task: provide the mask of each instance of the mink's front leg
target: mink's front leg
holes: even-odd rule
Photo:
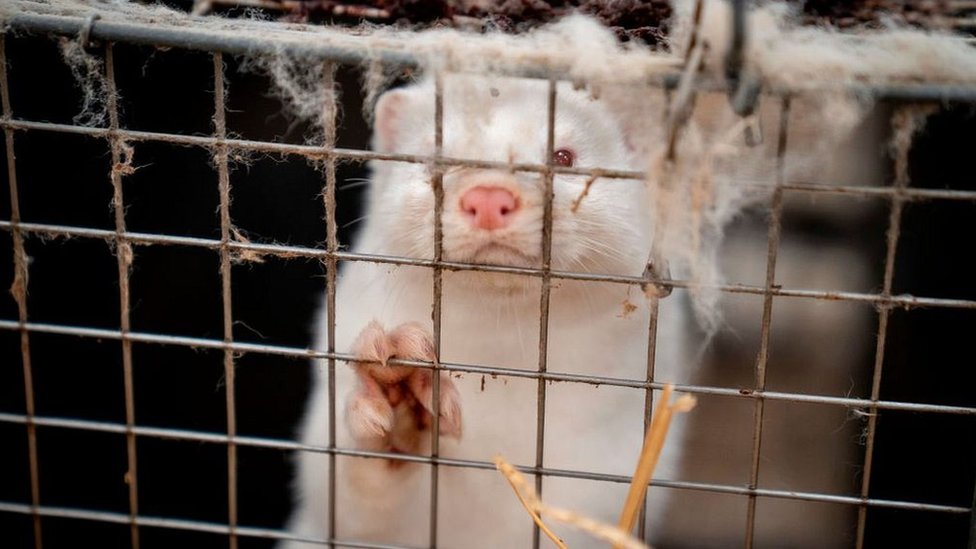
[[[388,332],[378,322],[372,321],[363,330],[353,344],[352,352],[357,360],[351,364],[357,374],[358,384],[348,396],[345,421],[353,438],[365,449],[415,454],[419,449],[419,434],[432,426],[432,413],[439,413],[439,430],[442,435],[458,439],[461,435],[461,412],[459,394],[447,373],[441,373],[439,406],[435,406],[433,400],[433,371],[427,368],[388,364],[391,358],[424,361],[433,361],[435,357],[432,339],[429,333],[421,324],[414,322],[405,323]]]

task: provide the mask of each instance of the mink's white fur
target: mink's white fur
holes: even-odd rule
[[[460,167],[446,170],[443,180],[443,252],[445,260],[540,268],[545,187],[541,174]],[[540,278],[510,274],[444,270],[443,275],[441,362],[536,371],[539,367]],[[555,279],[551,287],[547,363],[548,371],[642,380],[646,377],[649,309],[641,288],[621,284]],[[571,205],[583,190],[587,176],[554,176],[552,263],[553,270],[641,276],[649,254],[652,236],[644,181],[598,178],[575,212]],[[446,157],[521,163],[545,163],[548,83],[541,80],[448,76],[444,78],[443,152]],[[423,335],[432,329],[433,275],[430,269],[349,261],[340,272],[336,304],[336,350],[378,360],[402,347],[411,349],[396,356],[427,360]],[[644,389],[558,382],[546,384],[544,458],[545,468],[631,475],[643,440]],[[520,466],[536,464],[537,380],[523,377],[444,373],[441,382],[440,456],[449,459],[488,461],[499,453]],[[338,539],[421,546],[429,543],[431,474],[429,465],[342,456],[337,458],[336,511]],[[428,379],[397,386],[411,371],[376,364],[336,364],[337,447],[428,454],[430,446]],[[437,547],[449,548],[530,548],[533,525],[502,476],[493,470],[446,465],[439,466]],[[356,252],[433,259],[434,207],[430,165],[374,161],[365,227],[354,248]],[[560,83],[555,122],[555,148],[574,151],[576,167],[643,168],[632,156],[613,117],[599,101]],[[377,151],[424,155],[434,154],[434,86],[428,81],[387,92],[378,102],[373,145]],[[288,527],[295,536],[328,538],[329,455],[302,451],[297,455],[296,508]],[[614,523],[625,500],[627,484],[549,476],[542,481],[545,501]],[[520,206],[510,225],[494,232],[473,228],[458,205],[461,193],[480,184],[502,187],[517,195]],[[667,381],[680,366],[684,321],[678,299],[661,300],[655,379]],[[302,443],[325,446],[330,442],[327,364],[317,361],[315,383],[301,431]],[[678,459],[681,422],[673,430],[655,476],[669,478]],[[589,547],[594,541],[567,529],[557,530],[571,546]],[[317,328],[317,348],[327,349],[324,310]],[[651,517],[666,504],[660,490],[652,490]],[[287,548],[307,547],[303,543],[285,542]],[[374,399],[385,394],[388,404]]]

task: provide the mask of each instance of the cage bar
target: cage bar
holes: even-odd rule
[[[184,519],[161,517],[139,516],[136,521],[141,526],[223,534],[229,533],[228,525]],[[99,522],[127,524],[130,518],[125,514],[83,509],[43,506],[38,509],[39,513],[45,516],[95,521]],[[282,531],[251,527],[238,527],[237,532],[239,536],[270,539],[303,541],[313,543],[322,543],[323,540],[298,536]],[[351,547],[375,549],[414,549],[408,547],[383,544],[376,544],[336,539],[331,541],[344,547]],[[0,502],[0,512],[31,514],[31,506],[21,504]],[[916,509],[930,511],[931,509]]]
[[[442,156],[435,158],[429,156],[394,153],[386,153],[356,149],[335,148],[312,145],[301,145],[228,138],[223,141],[231,149],[239,149],[243,151],[299,155],[315,160],[321,158],[323,152],[335,155],[337,159],[361,162],[372,160],[394,161],[446,167],[461,166],[471,168],[496,169],[542,173],[550,169],[545,164],[533,163],[513,163],[498,161],[465,159]],[[217,139],[211,136],[196,136],[147,131],[121,129],[117,132],[128,141],[156,141],[181,145],[197,146],[213,149],[217,144]],[[109,131],[104,128],[12,119],[3,121],[3,125],[14,129],[55,131],[106,138]],[[640,179],[644,177],[644,172],[624,170],[593,168],[572,168],[553,166],[551,171],[562,174],[585,175],[593,177]]]
[[[786,95],[780,105],[780,119],[777,147],[777,165],[775,186],[771,200],[771,209],[768,225],[766,271],[765,286],[769,290],[775,286],[775,273],[780,241],[783,206],[783,191],[781,187],[785,179],[785,156],[788,144],[789,120],[791,108],[790,97]],[[767,292],[764,296],[761,326],[760,345],[755,368],[755,391],[765,391],[770,345],[770,334],[772,319],[772,307],[773,295]],[[765,398],[757,398],[754,407],[753,444],[748,487],[753,490],[758,488],[762,439],[762,431],[765,406]],[[756,514],[756,497],[750,494],[747,509],[745,540],[744,544],[747,549],[751,549],[754,543]]]
[[[338,263],[336,255],[339,245],[336,218],[336,156],[327,153],[323,158],[326,182],[323,194],[327,235],[325,264],[326,268],[326,295],[327,349],[330,354],[335,354],[336,294],[336,286]],[[335,85],[335,63],[325,62],[322,68],[324,89],[328,90],[323,107],[323,148],[329,149],[335,147],[337,111]],[[337,447],[336,440],[336,384],[335,379],[336,359],[330,356],[327,361],[327,374],[329,397],[329,448],[333,450]],[[336,537],[336,457],[332,453],[329,462],[328,497],[329,504],[328,529],[330,540]]]
[[[256,527],[240,527],[235,529],[236,534],[242,537],[278,540],[292,540],[316,544],[332,544],[344,547],[364,549],[415,549],[403,546],[337,539],[323,540],[295,535],[288,532]],[[227,525],[194,520],[163,517],[141,516],[136,518],[137,525],[146,527],[163,528],[182,531],[229,535],[232,529]],[[129,522],[127,515],[112,512],[45,506],[38,509],[43,516],[79,520],[86,520],[106,523],[125,524]],[[0,502],[0,512],[19,513],[30,513],[30,507],[22,504]]]
[[[474,168],[511,170],[519,172],[543,173],[549,168],[543,164],[529,163],[513,163],[442,157],[435,160],[425,156],[393,153],[384,153],[355,149],[315,146],[268,142],[231,138],[226,138],[225,142],[231,150],[274,154],[303,156],[314,160],[322,157],[323,153],[332,154],[336,159],[357,162],[378,160],[425,164],[437,163],[445,167],[462,166]],[[876,197],[891,199],[896,191],[891,186],[849,185],[837,185],[797,182],[782,185],[784,190],[801,192]],[[218,142],[214,137],[175,134],[147,131],[120,129],[116,132],[127,142],[154,141],[213,149]],[[103,128],[15,119],[0,119],[0,126],[17,130],[31,130],[57,132],[109,139],[109,129]],[[903,201],[950,200],[976,201],[976,191],[948,189],[926,189],[910,187],[897,192]],[[581,175],[597,178],[620,179],[643,179],[645,174],[639,171],[592,168],[575,168],[552,166],[554,174]],[[763,184],[748,180],[735,182],[744,189],[758,191],[768,188]]]
[[[426,156],[394,153],[383,153],[365,150],[302,145],[227,138],[225,142],[230,150],[287,155],[298,155],[314,160],[320,159],[323,154],[330,154],[338,160],[357,162],[377,160],[422,164],[429,165],[433,163],[445,167],[462,166],[472,168],[509,170],[519,172],[545,173],[550,168],[554,174],[581,175],[597,178],[642,180],[646,174],[640,171],[593,168],[574,168],[533,163],[515,163],[442,157],[435,159]],[[851,195],[861,197],[878,197],[891,199],[896,191],[889,186],[851,185],[836,185],[796,182],[783,184],[783,190],[809,193]],[[215,137],[173,134],[160,132],[120,129],[116,132],[127,142],[154,141],[213,149],[217,144]],[[108,139],[109,129],[103,128],[15,119],[0,119],[0,126],[17,130],[31,130],[57,132],[103,138]],[[909,187],[899,192],[903,201],[945,200],[976,201],[976,191],[947,189],[925,189]],[[767,189],[766,185],[749,180],[735,182],[739,186],[750,191],[761,191]]]
[[[367,61],[378,61],[407,68],[417,67],[418,59],[406,49],[381,49],[356,46],[331,44],[327,40],[303,42],[287,40],[281,35],[277,39],[244,35],[226,36],[187,26],[177,27],[153,26],[128,22],[99,21],[90,27],[89,39],[123,42],[156,47],[166,47],[241,55],[253,55],[282,53],[311,60],[328,59],[343,64],[357,64]],[[976,102],[976,88],[962,85],[906,84],[872,85],[859,84],[844,84],[842,88],[858,95],[882,100],[952,102]],[[85,18],[31,13],[20,13],[4,21],[10,30],[76,36],[87,26]],[[545,79],[555,77],[563,79],[572,78],[563,67],[540,67],[524,64],[503,68],[506,75]],[[810,85],[799,89],[770,89],[769,93],[820,92],[838,88]],[[658,77],[648,77],[648,83],[663,85],[674,85],[680,77],[676,72]],[[703,89],[726,90],[723,83],[703,83]]]
[[[535,464],[537,469],[543,469],[545,442],[546,386],[544,375],[548,369],[548,338],[551,286],[551,263],[553,220],[552,202],[554,196],[552,171],[555,142],[555,125],[557,90],[557,81],[551,78],[548,82],[547,103],[545,163],[548,168],[542,175],[544,204],[541,246],[541,283],[540,298],[538,360],[537,406],[535,449]],[[532,547],[538,549],[541,539],[540,530],[537,524],[533,524]],[[543,484],[541,475],[535,475],[534,486],[537,496],[542,497]]]
[[[648,344],[646,363],[646,383],[643,424],[645,434],[650,427],[652,412],[654,404],[654,391],[653,387],[655,376],[655,372],[657,341],[657,333],[659,310],[659,297],[655,294],[648,298],[649,319],[647,336]],[[639,539],[645,539],[647,523],[647,491],[645,490],[637,523],[637,535]]]
[[[21,357],[24,382],[26,420],[30,474],[31,510],[35,549],[42,549],[41,515],[38,511],[40,504],[36,425],[33,420],[35,413],[34,388],[31,359],[29,330],[25,327],[28,319],[27,300],[27,287],[28,283],[27,258],[24,243],[24,235],[20,225],[20,212],[14,148],[14,131],[5,127],[5,144],[11,212],[11,218],[9,223],[14,252],[13,256],[14,282],[11,291],[17,304],[19,324]],[[5,46],[5,34],[0,32],[0,101],[4,121],[10,120],[13,115],[9,95],[9,85],[7,77],[7,62]]]
[[[328,147],[290,144],[228,138],[224,140],[230,150],[302,156],[315,160],[328,153],[340,160],[359,162],[377,160],[424,164],[436,163],[446,167],[460,166],[487,169],[501,169],[523,172],[543,173],[549,168],[542,164],[460,159],[443,156],[435,160],[425,156]],[[850,185],[840,185],[794,182],[781,185],[784,191],[876,197],[891,199],[897,193],[891,186]],[[109,139],[110,129],[103,128],[15,119],[1,119],[0,126],[16,130],[30,130],[56,132]],[[154,141],[214,149],[218,143],[215,137],[173,134],[158,132],[120,129],[115,132],[127,142]],[[903,201],[949,200],[976,201],[976,191],[949,189],[927,189],[910,187],[897,192]],[[551,166],[553,173],[612,179],[642,179],[646,174],[637,171],[593,168],[575,168]],[[759,191],[768,188],[763,184],[748,180],[736,181],[736,184],[748,190]]]
[[[126,337],[135,342],[183,346],[204,349],[231,349],[238,353],[258,353],[299,358],[333,359],[344,362],[355,361],[356,357],[345,353],[330,353],[316,350],[274,345],[238,342],[228,344],[220,340],[138,332],[131,332],[126,335],[117,330],[38,323],[22,324],[16,321],[0,320],[0,329],[17,330],[24,328],[31,332],[68,335],[98,339],[120,339]],[[674,385],[675,391],[694,394],[753,399],[763,398],[769,400],[841,406],[854,409],[860,409],[875,406],[879,409],[899,410],[922,413],[933,413],[976,416],[976,407],[957,406],[881,400],[876,402],[863,399],[786,392],[762,391],[686,384]],[[665,384],[657,382],[651,383],[641,380],[554,372],[550,371],[543,373],[518,369],[468,364],[440,362],[440,368],[445,371],[491,375],[520,378],[539,379],[554,382],[567,382],[616,387],[662,390]],[[414,360],[390,359],[389,364],[433,369],[432,363]]]
[[[110,178],[113,189],[112,205],[115,227],[115,239],[109,243],[114,245],[118,268],[120,311],[120,332],[125,335],[131,331],[130,316],[130,275],[134,258],[131,243],[126,239],[125,204],[122,183],[122,178],[133,155],[132,151],[117,133],[120,127],[117,100],[117,93],[114,70],[113,44],[109,41],[105,46],[105,65],[111,153],[112,163]],[[138,478],[136,438],[132,430],[136,423],[133,374],[132,341],[124,336],[121,340],[123,368],[126,423],[127,470],[126,475],[130,513],[130,538],[133,549],[139,549],[139,529],[135,519],[138,515]]]
[[[897,308],[912,309],[923,307],[937,307],[976,310],[976,301],[964,299],[935,298],[905,294],[887,296],[860,292],[811,290],[775,287],[768,289],[761,286],[735,283],[717,284],[704,284],[688,280],[669,279],[656,281],[663,288],[712,289],[729,293],[776,296],[890,305]],[[301,257],[319,259],[327,258],[327,251],[300,246],[231,242],[227,245],[234,251],[243,251],[286,258]],[[22,222],[17,225],[22,232],[43,234],[53,236],[72,236],[110,240],[114,238],[115,232],[98,229]],[[219,250],[220,240],[149,233],[126,232],[125,236],[132,243],[194,246]],[[440,261],[441,268],[453,271],[475,271],[505,273],[536,277],[542,277],[542,269],[446,261]],[[436,264],[432,260],[338,251],[334,255],[341,261],[363,261],[382,264],[432,267]],[[552,279],[605,282],[641,286],[648,282],[645,277],[585,273],[553,270],[549,273]],[[13,223],[0,220],[0,229],[12,230]]]
[[[0,502],[0,511],[32,515],[36,548],[41,549],[41,518],[47,516],[130,524],[133,547],[138,547],[140,525],[226,534],[233,549],[241,537],[303,540],[335,546],[390,548],[395,547],[336,538],[336,456],[393,460],[430,466],[430,547],[437,546],[439,466],[494,470],[491,462],[444,458],[439,455],[440,373],[465,372],[535,379],[537,383],[536,462],[518,468],[535,476],[536,491],[541,494],[545,476],[627,483],[630,477],[544,467],[546,383],[565,382],[624,387],[645,391],[645,428],[658,384],[654,373],[659,298],[651,297],[646,378],[638,380],[550,372],[547,363],[549,303],[552,279],[595,281],[644,286],[652,282],[664,290],[705,288],[763,296],[761,338],[753,389],[684,385],[677,391],[754,400],[753,447],[749,482],[746,487],[657,479],[651,485],[749,497],[745,546],[753,545],[758,497],[854,505],[859,508],[857,546],[863,547],[867,510],[872,507],[971,515],[970,547],[976,548],[976,508],[869,498],[877,413],[885,409],[976,416],[976,408],[880,400],[880,388],[888,319],[892,309],[924,306],[976,310],[976,301],[891,294],[902,209],[907,202],[937,199],[976,202],[976,191],[909,188],[907,170],[907,145],[897,150],[895,186],[869,187],[785,182],[783,171],[790,107],[789,90],[770,90],[782,96],[776,179],[769,222],[766,278],[764,286],[737,284],[703,285],[691,280],[665,280],[651,269],[642,278],[551,270],[553,176],[558,173],[607,178],[643,179],[643,172],[558,167],[553,165],[555,111],[557,67],[512,68],[510,73],[546,79],[549,85],[546,158],[544,164],[474,161],[443,156],[443,81],[435,80],[435,157],[379,153],[336,147],[336,97],[331,93],[323,106],[324,137],[322,145],[294,145],[228,138],[225,121],[223,55],[282,52],[281,44],[269,38],[213,36],[194,28],[180,29],[103,21],[87,26],[90,36],[105,41],[110,122],[106,129],[14,119],[9,102],[3,34],[0,38],[0,84],[12,211],[10,220],[0,224],[13,238],[15,275],[26,285],[25,239],[32,235],[54,235],[104,240],[117,250],[120,288],[120,330],[28,322],[25,293],[17,294],[18,321],[0,320],[0,329],[20,332],[27,407],[25,414],[0,414],[0,422],[27,426],[31,472],[31,505]],[[430,455],[408,455],[341,448],[336,445],[335,402],[335,366],[354,357],[335,351],[336,274],[339,261],[359,261],[430,268],[433,278],[432,320],[435,351],[434,361],[390,360],[394,363],[432,370],[434,410]],[[783,201],[786,192],[817,193],[890,200],[883,290],[879,293],[837,292],[782,288],[774,283]],[[863,399],[769,391],[765,387],[774,297],[871,303],[880,311],[871,398]],[[541,269],[443,261],[443,172],[450,165],[539,173],[546,189]],[[535,371],[440,362],[443,270],[497,272],[541,279],[539,363]],[[859,497],[759,488],[760,457],[765,400],[831,405],[869,411],[863,480]],[[434,255],[431,260],[383,256],[340,251],[336,223],[336,163],[340,161],[383,160],[431,165],[435,210]],[[15,131],[47,131],[104,138],[112,148],[115,231],[20,222],[13,144]],[[121,129],[118,122],[111,40],[213,52],[215,87],[215,130],[213,136],[191,136]],[[131,143],[151,141],[203,147],[213,152],[218,172],[221,234],[220,240],[131,232],[126,230],[120,168]],[[228,155],[235,150],[295,155],[323,163],[325,175],[323,195],[327,233],[326,249],[238,242],[232,238]],[[284,258],[313,258],[325,263],[328,343],[327,351],[233,341],[231,258],[244,251]],[[129,320],[129,277],[133,246],[158,244],[194,247],[219,251],[223,310],[223,340],[131,331]],[[240,351],[327,360],[330,406],[329,445],[320,447],[290,441],[237,435],[234,396],[234,355]],[[223,350],[226,385],[227,433],[141,427],[135,423],[131,351],[132,341]],[[38,416],[34,409],[29,340],[31,331],[121,341],[126,397],[125,424]],[[328,539],[308,540],[280,531],[238,525],[237,510],[237,446],[326,453],[330,456]],[[137,435],[226,445],[228,453],[228,524],[139,515],[135,444]],[[38,426],[125,434],[129,461],[129,515],[40,505],[36,437]],[[335,63],[369,61],[410,67],[417,61],[409,52],[371,51],[319,43],[285,46],[285,51],[323,62],[323,85],[333,89]],[[976,102],[976,89],[958,86],[911,85],[844,87],[880,98],[904,100],[934,99]],[[72,35],[86,28],[84,19],[24,13],[7,20],[11,29]],[[769,187],[746,180],[742,187],[757,190]],[[673,87],[678,75],[668,75],[663,81]],[[539,528],[534,528],[533,547],[540,544]],[[911,107],[902,107],[899,116],[911,112]]]
[[[342,64],[355,64],[371,58],[363,49],[336,46],[328,43],[294,44],[284,45],[275,40],[240,35],[232,37],[220,35],[190,26],[177,28],[161,26],[152,26],[128,22],[99,21],[90,27],[89,37],[93,40],[102,40],[157,47],[165,47],[239,55],[245,55],[281,53],[318,60],[328,59]],[[64,36],[78,36],[86,26],[85,18],[42,14],[21,13],[8,19],[9,28],[13,30],[56,34]],[[407,67],[416,66],[416,59],[408,53],[383,50],[375,53],[381,61]]]
[[[643,418],[643,430],[645,434],[650,428],[654,406],[654,391],[652,387],[655,377],[658,319],[660,311],[660,299],[670,294],[673,290],[658,284],[663,277],[661,271],[663,258],[660,252],[665,225],[666,216],[662,215],[664,208],[662,201],[658,201],[657,211],[652,221],[654,225],[651,251],[645,271],[646,284],[654,284],[654,291],[645,286],[645,294],[649,311],[648,336],[645,377],[648,387],[645,392],[645,398]],[[638,539],[646,539],[647,515],[647,492],[645,489],[637,525]],[[666,89],[662,120],[669,120],[671,116],[673,95],[672,90]],[[701,2],[697,2],[693,29],[697,28]],[[691,34],[692,48],[697,35],[694,29]]]
[[[440,383],[442,339],[442,288],[443,270],[441,265],[443,258],[443,206],[444,198],[443,179],[444,171],[436,165],[432,170],[431,182],[434,199],[434,257],[432,274],[433,296],[431,315],[433,327],[434,360],[432,366],[432,408],[431,439],[430,504],[429,545],[431,549],[437,549],[437,537],[439,497],[439,469],[435,460],[439,457],[440,437]],[[434,160],[443,155],[443,129],[444,107],[443,98],[444,92],[443,75],[439,73],[435,75],[434,130]]]
[[[654,402],[654,388],[657,341],[658,318],[660,311],[659,305],[660,297],[655,293],[648,297],[648,303],[649,316],[647,336],[648,346],[646,360],[645,379],[647,386],[645,393],[643,420],[643,429],[645,434],[650,427]],[[639,539],[645,539],[647,516],[647,493],[645,489],[642,499],[641,508],[637,522],[637,533]]]
[[[846,504],[851,505],[867,505],[875,507],[968,515],[971,510],[965,507],[961,507],[876,499],[863,500],[856,497],[764,489],[750,490],[732,486],[676,481],[655,481],[651,484],[674,488],[706,491],[718,493],[752,495],[763,497]],[[211,443],[226,444],[229,439],[224,433],[204,433],[175,429],[136,427],[139,436],[151,436]],[[105,422],[52,418],[36,418],[38,425],[119,433],[125,433],[126,426]],[[621,483],[629,483],[629,477],[574,471],[518,467],[525,473]],[[196,530],[193,525],[206,524],[210,530],[225,534],[230,531],[230,526],[177,519],[149,517],[137,517],[137,524]],[[81,509],[43,507],[39,509],[41,515],[64,516],[128,523],[130,517],[120,514],[110,514],[115,519],[106,519],[99,513]],[[286,447],[293,450],[328,452],[329,448],[304,445],[299,443],[251,437],[239,437],[235,440],[240,444],[268,448]],[[407,462],[428,463],[429,457],[353,450],[338,450],[337,454],[364,458],[395,459]],[[484,469],[494,469],[494,464],[487,462],[439,458],[436,462],[445,466]],[[0,510],[25,514],[31,513],[31,506],[7,502],[0,502]],[[26,423],[26,416],[0,413],[0,422]],[[252,528],[237,528],[238,535],[250,537]],[[289,534],[268,530],[281,539],[297,539]],[[344,541],[336,544],[350,545]]]
[[[715,493],[828,503],[942,513],[957,515],[968,515],[972,511],[969,507],[876,498],[863,499],[859,497],[811,492],[759,488],[751,489],[746,487],[713,483],[656,479],[651,482],[651,486],[701,491]],[[433,460],[430,456],[338,448],[333,452],[338,455],[374,459],[381,459],[424,464],[436,463],[443,466],[487,470],[492,470],[496,468],[493,462],[439,457]],[[173,428],[135,427],[136,435],[207,443],[226,444],[229,439],[225,433],[212,433]],[[632,477],[621,475],[519,465],[516,469],[527,474],[628,484]],[[124,424],[99,421],[37,416],[33,421],[40,426],[113,433],[125,433]],[[330,453],[328,446],[309,445],[287,440],[258,437],[238,436],[234,439],[239,446]],[[19,424],[27,423],[26,415],[0,413],[0,422]]]
[[[214,126],[217,143],[214,154],[218,172],[219,204],[221,238],[220,251],[220,266],[223,330],[223,340],[229,344],[234,341],[233,333],[231,252],[227,244],[231,241],[230,184],[228,161],[228,148],[223,141],[226,137],[225,78],[222,52],[215,52],[213,56],[214,80]],[[238,540],[236,530],[238,519],[238,472],[237,447],[233,440],[236,435],[235,362],[233,351],[226,347],[223,354],[224,380],[228,442],[227,446],[228,490],[227,494],[229,531],[228,540],[230,549],[238,549]]]
[[[904,203],[899,192],[909,186],[908,155],[911,143],[911,139],[893,139],[895,168],[894,189],[890,206],[886,239],[886,254],[881,296],[890,295],[894,277],[895,261],[901,228],[901,222]],[[870,398],[872,402],[879,400],[886,346],[888,323],[892,307],[887,304],[878,304],[878,327]],[[860,495],[864,500],[869,496],[877,426],[878,408],[872,404],[868,410],[868,421]],[[892,128],[894,133],[909,132],[909,137],[914,131],[915,118],[922,115],[915,106],[900,106],[892,116]],[[864,545],[866,529],[867,507],[862,505],[858,511],[856,542],[857,549],[861,549]]]

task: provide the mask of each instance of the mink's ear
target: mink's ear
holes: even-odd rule
[[[402,138],[402,129],[404,125],[404,119],[410,115],[408,111],[411,98],[409,92],[402,89],[394,89],[383,93],[377,101],[374,112],[374,124],[373,147],[376,152],[393,152]]]

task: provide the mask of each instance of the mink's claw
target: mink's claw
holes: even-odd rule
[[[349,397],[347,404],[347,424],[353,437],[363,442],[371,441],[395,451],[415,451],[420,439],[417,433],[431,428],[434,413],[438,414],[439,433],[444,436],[460,438],[462,431],[460,397],[458,390],[445,372],[440,375],[439,398],[436,405],[433,398],[433,372],[429,368],[387,364],[390,358],[433,362],[436,358],[433,341],[428,330],[418,322],[403,323],[388,333],[377,321],[372,321],[363,330],[354,342],[352,351],[356,358],[352,365],[359,377],[359,384]],[[413,441],[412,448],[404,448],[403,441]]]

